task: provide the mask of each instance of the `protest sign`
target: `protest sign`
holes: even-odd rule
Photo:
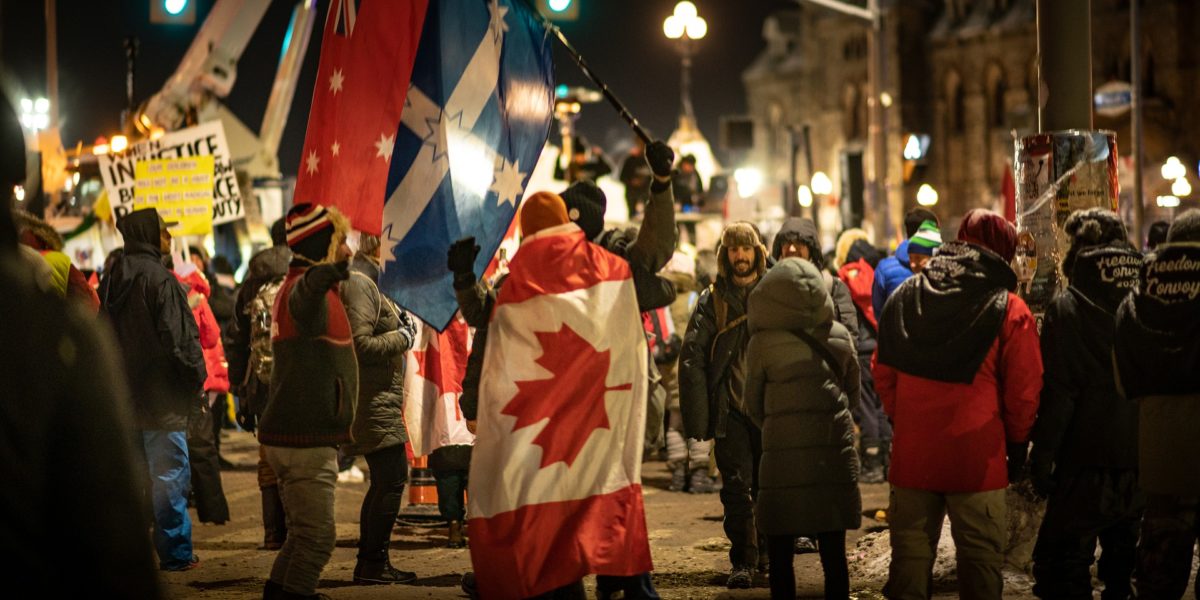
[[[197,156],[189,158],[146,160],[138,161],[135,168],[135,196],[132,208],[136,210],[149,207],[156,209],[165,221],[176,224],[169,229],[173,235],[202,235],[211,233],[213,225],[213,188],[214,156]]]
[[[209,156],[213,157],[212,186],[212,223],[218,225],[244,218],[243,203],[222,123],[214,121],[168,133],[155,140],[146,140],[133,145],[121,154],[99,156],[100,173],[115,217],[119,219],[134,209],[137,172],[136,165],[141,161]]]

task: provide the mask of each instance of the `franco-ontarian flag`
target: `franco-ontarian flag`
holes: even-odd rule
[[[629,266],[624,260],[585,240],[582,231],[572,223],[544,230],[523,240],[498,295],[488,334],[480,392],[478,427],[469,480],[471,555],[482,598],[527,598],[567,585],[589,574],[628,576],[652,570],[640,482],[647,390],[647,349]]]

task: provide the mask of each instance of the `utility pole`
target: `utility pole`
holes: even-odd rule
[[[1142,68],[1140,0],[1130,0],[1131,28],[1131,77],[1132,147],[1134,170],[1133,211],[1133,242],[1140,250],[1144,239],[1144,221],[1143,152]]]
[[[60,138],[59,125],[59,104],[56,15],[56,0],[45,0],[44,6],[45,12],[47,69],[47,92],[49,103],[49,126],[46,132],[39,133],[39,137],[43,135],[52,135],[56,138]],[[47,202],[46,210],[47,215],[56,208],[61,200],[61,185],[55,185],[53,189],[45,189],[46,176],[43,172],[41,179]],[[45,165],[46,153],[51,149],[39,139],[38,144],[40,155]],[[61,142],[57,140],[53,147],[58,148]],[[52,182],[57,178],[49,178]]]
[[[1093,94],[1091,60],[1091,19],[1090,0],[1037,0],[1037,18],[1039,97],[1039,132],[1092,129]]]

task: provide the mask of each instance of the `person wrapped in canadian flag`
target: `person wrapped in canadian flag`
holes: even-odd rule
[[[586,240],[583,231],[569,220],[561,197],[541,191],[527,198],[519,216],[523,239],[492,312],[479,392],[476,448],[469,477],[470,548],[480,598],[528,598],[546,594],[583,598],[582,578],[590,573],[609,578],[645,580],[644,597],[656,597],[646,575],[652,568],[639,479],[647,395],[647,352],[629,263]]]

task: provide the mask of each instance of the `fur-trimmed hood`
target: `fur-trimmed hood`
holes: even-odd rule
[[[51,226],[43,220],[23,210],[12,211],[16,222],[20,242],[25,244],[37,250],[61,251],[64,246],[64,241],[61,235]]]

